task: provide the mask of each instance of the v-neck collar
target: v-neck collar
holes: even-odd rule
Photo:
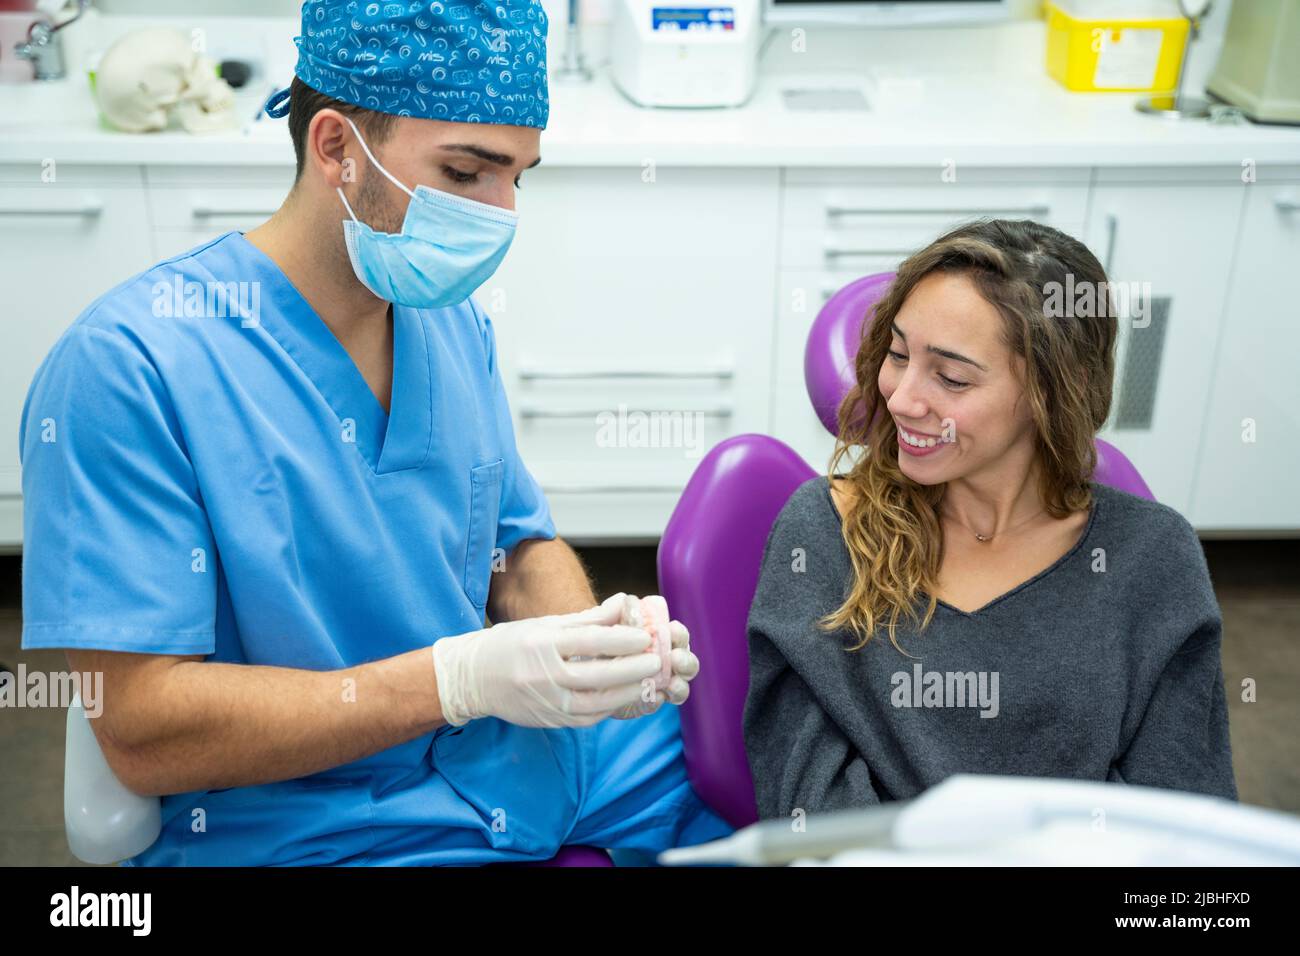
[[[1093,481],[1089,517],[1084,529],[1074,546],[1050,565],[1029,578],[990,600],[973,611],[966,611],[956,607],[935,596],[937,605],[947,609],[953,613],[968,619],[984,614],[995,606],[1023,591],[1045,578],[1062,566],[1083,547],[1091,535],[1101,504],[1100,485]],[[843,530],[843,519],[836,507],[832,493],[830,479],[825,479],[825,499],[835,518],[838,527]],[[841,534],[841,546],[847,550]]]
[[[274,304],[262,310],[261,324],[307,377],[338,418],[341,440],[352,442],[373,473],[380,475],[422,467],[432,443],[432,360],[427,331],[419,311],[393,304],[393,376],[391,385],[390,412],[386,412],[347,351],[277,264],[240,233],[231,233],[232,240],[243,244],[260,267],[264,301]]]

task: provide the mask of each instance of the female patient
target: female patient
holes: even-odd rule
[[[958,228],[905,261],[865,331],[856,362],[857,385],[840,408],[840,436],[829,472],[797,489],[772,528],[748,625],[751,677],[743,725],[762,819],[907,799],[958,771],[1119,781],[1236,798],[1220,654],[1221,618],[1197,536],[1173,509],[1094,483],[1094,436],[1107,417],[1111,401],[1116,320],[1100,263],[1079,241],[1031,221],[988,221]]]

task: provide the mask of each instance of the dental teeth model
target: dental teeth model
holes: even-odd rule
[[[655,680],[655,690],[666,690],[672,676],[671,653],[671,636],[667,603],[662,596],[653,595],[640,599],[638,603],[629,602],[628,624],[635,627],[642,627],[651,635],[654,641],[653,649],[659,654],[661,661],[661,669]]]
[[[645,652],[655,652],[660,657],[661,669],[654,679],[654,686],[657,691],[665,691],[671,680],[672,674],[671,653],[672,649],[670,623],[667,604],[663,597],[654,595],[639,599],[632,595],[626,595],[621,624],[644,629],[652,639],[652,644]],[[594,659],[583,655],[575,655],[567,658],[571,663]]]

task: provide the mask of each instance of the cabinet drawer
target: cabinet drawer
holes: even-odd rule
[[[186,234],[183,238],[164,240],[157,251],[163,255],[171,254],[178,240],[183,250],[229,230],[248,230],[262,223],[278,210],[293,185],[293,169],[277,167],[198,167],[192,168],[158,167],[148,169],[149,198],[152,222],[155,230]]]
[[[855,270],[863,274],[891,268],[956,225],[981,218],[1032,219],[1077,236],[1082,233],[1086,216],[1087,186],[1042,185],[1022,187],[955,183],[924,186],[786,186],[783,198],[783,228],[780,255],[783,269]]]
[[[728,378],[721,375],[713,379],[634,377],[620,378],[582,377],[534,380],[526,379],[516,385],[510,397],[519,449],[529,468],[548,492],[619,488],[654,492],[680,491],[703,455],[722,439],[743,430],[761,430],[765,425],[764,408],[743,409]]]
[[[1190,507],[1209,394],[1217,363],[1216,350],[1227,300],[1228,277],[1245,193],[1237,186],[1107,186],[1095,191],[1091,226],[1092,247],[1105,264],[1109,260],[1108,279],[1122,289],[1132,289],[1133,301],[1145,305],[1144,315],[1119,318],[1112,409],[1101,436],[1117,446],[1134,464],[1158,500],[1186,514]]]
[[[548,493],[548,501],[556,527],[564,538],[573,544],[636,544],[655,543],[662,534],[680,496],[680,489],[665,491],[622,484],[611,484],[606,486],[584,485],[571,490],[553,490]]]
[[[1200,448],[1190,518],[1198,529],[1222,531],[1278,531],[1290,534],[1300,531],[1300,415],[1294,362],[1300,347],[1300,314],[1289,264],[1300,263],[1300,185],[1258,185],[1246,189],[1245,219],[1233,265]]]
[[[160,230],[178,230],[210,232],[213,236],[232,229],[250,229],[263,222],[276,212],[287,194],[282,187],[249,187],[236,189],[205,187],[187,187],[164,189],[153,188],[149,191],[153,224]]]
[[[499,364],[511,406],[520,454],[551,500],[561,535],[595,533],[604,538],[660,534],[673,505],[702,456],[720,440],[743,431],[768,431],[779,192],[776,170],[661,169],[657,182],[643,182],[635,169],[541,169],[527,177],[519,196],[520,230],[500,271],[476,294],[496,329]]]
[[[823,425],[813,409],[802,381],[795,385],[778,385],[773,388],[773,425],[770,434],[792,447],[806,462],[820,474],[827,470],[835,445],[835,439]]]
[[[55,183],[20,186],[0,185],[0,287],[5,293],[4,349],[0,356],[0,418],[6,425],[0,432],[0,499],[10,499],[1,545],[16,545],[20,530],[12,521],[21,487],[18,440],[19,426],[27,391],[35,372],[59,337],[93,300],[149,265],[148,230],[138,169],[107,172],[102,182],[85,177],[65,177],[61,170]]]
[[[41,162],[0,163],[0,184],[7,186],[38,187],[49,190],[63,188],[89,188],[95,190],[121,189],[138,190],[144,183],[142,169],[137,166],[100,165],[61,161],[55,156]]]
[[[811,270],[789,270],[780,274],[777,310],[777,330],[773,385],[778,388],[804,388],[804,357],[807,340],[814,321],[827,301],[838,291],[851,282],[866,275],[890,270],[890,265],[879,269],[854,272],[831,273]]]

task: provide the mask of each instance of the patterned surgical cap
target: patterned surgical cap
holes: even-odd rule
[[[359,0],[306,0],[302,9],[302,35],[294,39],[300,52],[295,74],[310,87],[329,96],[368,109],[397,115],[471,123],[486,123],[545,128],[549,110],[546,58],[547,19],[539,0],[497,0],[493,2],[460,2],[453,0],[394,0],[388,3]]]

